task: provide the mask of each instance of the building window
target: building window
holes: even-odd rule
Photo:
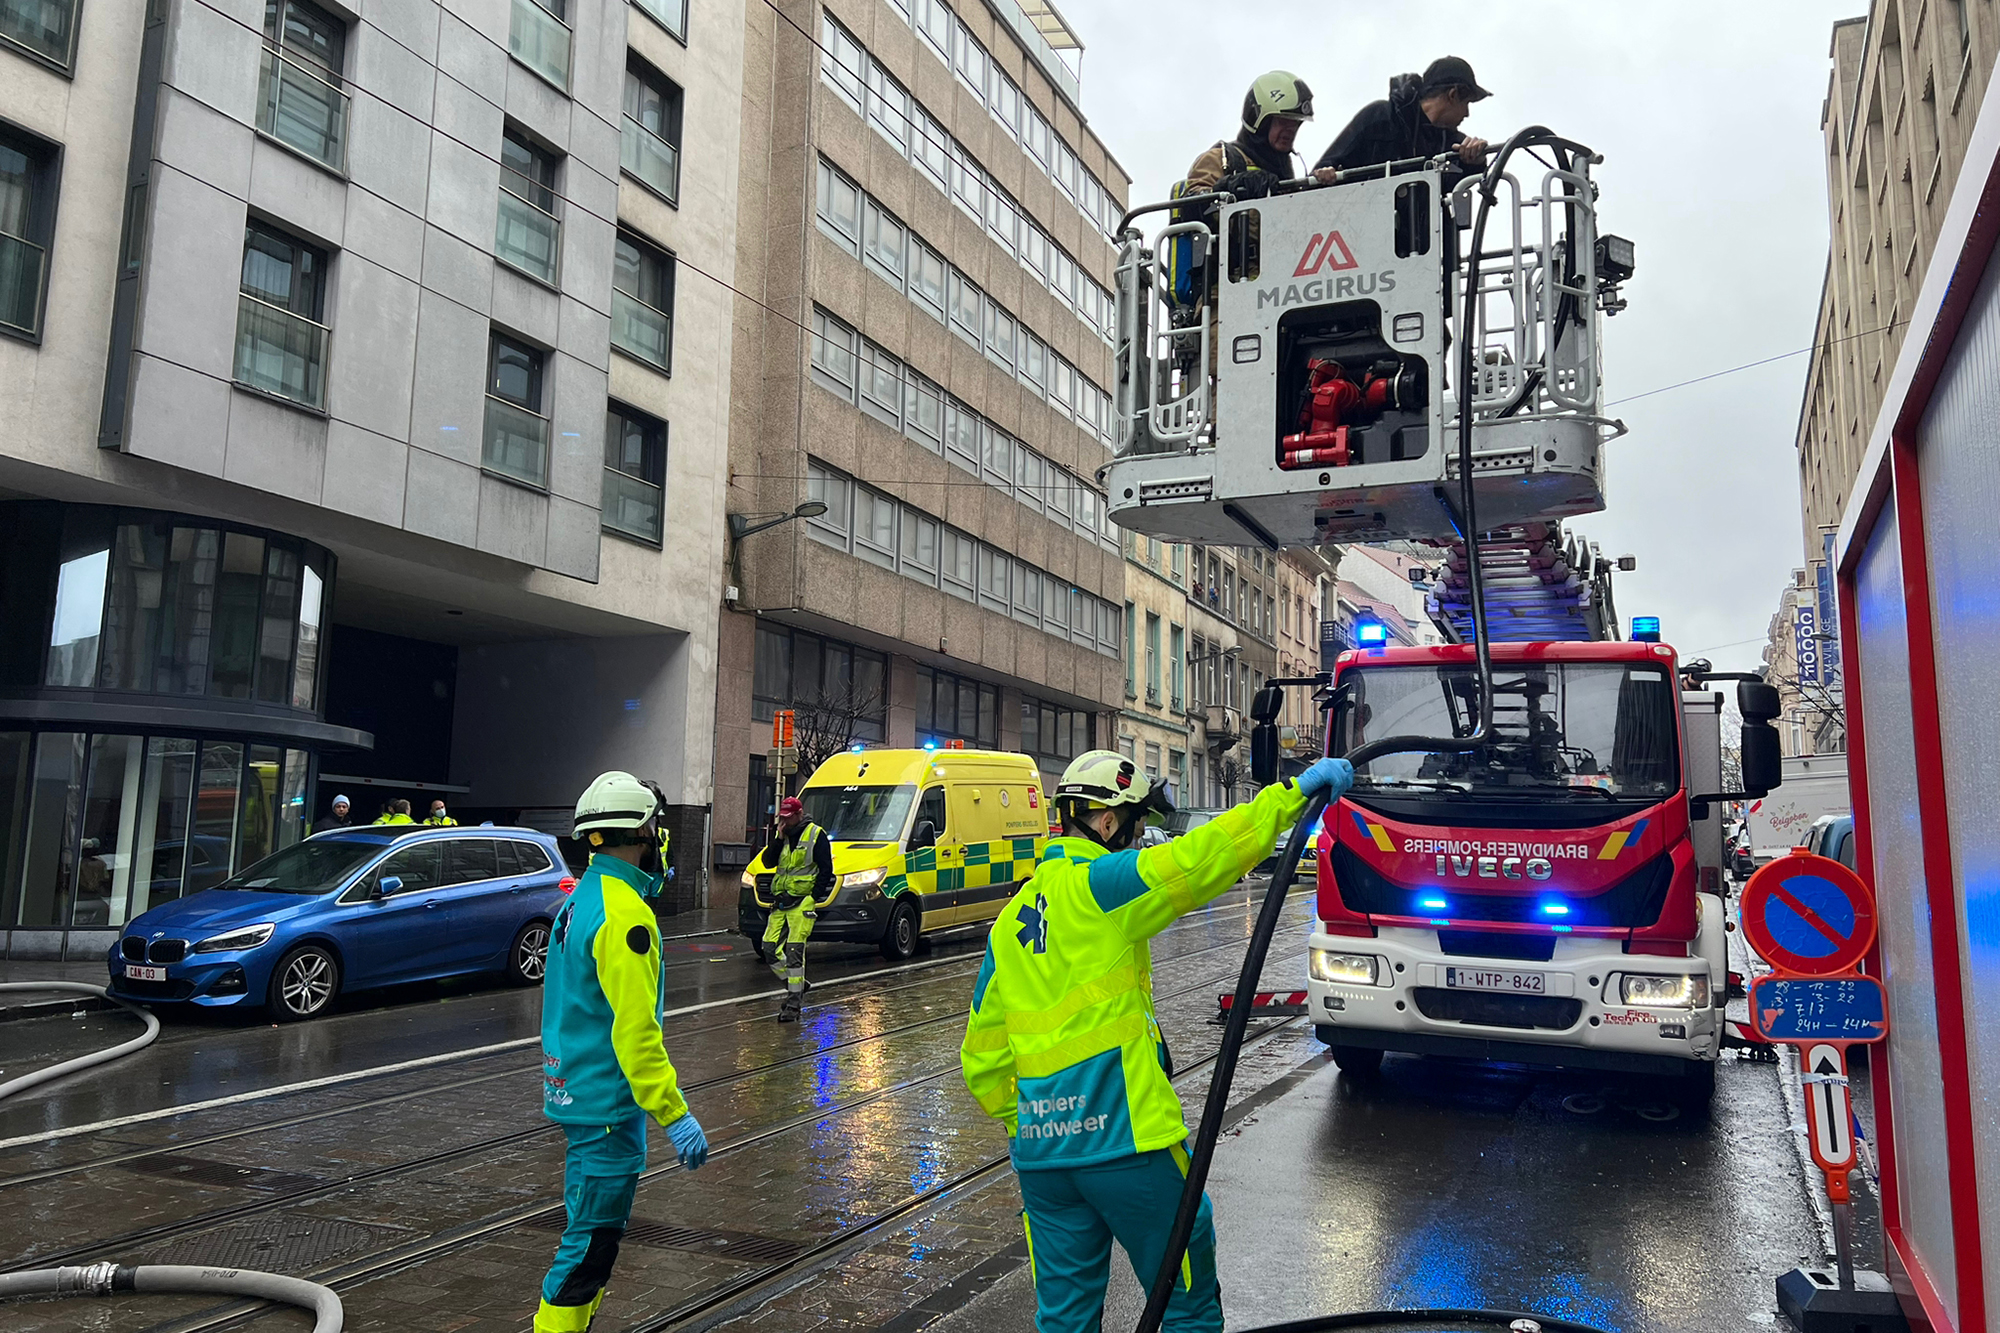
[[[343,171],[348,97],[339,83],[344,61],[345,23],[306,0],[265,0],[265,44],[261,63],[257,128],[265,134],[336,171]]]
[[[32,339],[40,336],[48,269],[48,250],[53,238],[59,151],[55,146],[0,125],[0,329]]]
[[[650,17],[659,23],[676,39],[685,44],[688,36],[688,0],[633,0],[634,4]]]
[[[1088,712],[1066,708],[1030,698],[1024,698],[1022,704],[1022,752],[1066,761],[1093,748],[1093,715]]]
[[[325,253],[255,219],[247,226],[241,273],[234,376],[238,384],[318,410],[325,406],[325,363],[329,331],[322,321],[326,266]]]
[[[770,721],[778,708],[820,713],[821,717],[805,723],[821,734],[846,732],[847,740],[882,740],[886,733],[888,661],[885,655],[764,620],[758,626],[753,670],[752,721]]]
[[[855,331],[820,310],[815,310],[811,335],[811,362],[816,379],[825,387],[852,402],[855,396],[857,357]]]
[[[620,160],[622,170],[671,203],[677,203],[680,168],[680,145],[683,103],[682,89],[636,59],[629,63],[625,78]]]
[[[0,0],[0,42],[13,47],[37,59],[67,71],[73,62],[78,0]]]
[[[819,163],[817,181],[817,215],[822,231],[850,254],[859,256],[863,194],[855,185],[823,159]]]
[[[508,44],[511,55],[523,65],[561,90],[568,91],[572,35],[566,23],[566,0],[513,0]]]
[[[1186,706],[1184,686],[1186,664],[1185,631],[1183,626],[1177,624],[1170,626],[1169,643],[1169,665],[1171,689],[1169,701],[1174,712],[1182,712]]]
[[[667,424],[614,402],[608,410],[605,445],[605,466],[601,516],[604,529],[655,545],[661,545]]]
[[[496,258],[545,283],[556,284],[559,268],[561,222],[556,215],[557,157],[529,141],[524,133],[509,127],[503,134],[495,250]],[[516,13],[523,7],[536,8],[532,0],[516,0]]]
[[[1136,680],[1137,660],[1133,640],[1133,616],[1134,604],[1128,601],[1124,605],[1124,619],[1125,635],[1122,655],[1125,665],[1125,695],[1127,699],[1137,698]]]
[[[1146,654],[1147,684],[1146,703],[1157,707],[1161,699],[1161,623],[1158,614],[1148,612],[1146,618]]]
[[[990,748],[997,746],[998,691],[994,686],[925,666],[916,667],[915,725],[919,744],[958,740],[975,747]]]
[[[488,471],[546,490],[549,419],[543,412],[545,352],[496,331],[490,338],[483,454],[483,465]]]
[[[853,484],[845,477],[815,463],[808,463],[807,500],[826,504],[826,512],[808,520],[808,535],[843,551],[847,549],[850,529]]]
[[[865,205],[862,252],[866,263],[900,290],[905,288],[905,262],[907,229],[871,199]]]
[[[622,232],[618,235],[615,251],[611,341],[614,348],[667,372],[671,371],[672,319],[676,267],[673,257]]]
[[[892,497],[865,486],[855,485],[854,554],[862,559],[886,568],[894,569],[897,561],[899,507]]]

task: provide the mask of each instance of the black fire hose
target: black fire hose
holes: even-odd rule
[[[1481,244],[1497,184],[1512,153],[1524,146],[1553,142],[1574,151],[1589,151],[1537,125],[1516,132],[1493,156],[1482,177],[1469,255],[1459,340],[1458,413],[1459,508],[1454,516],[1467,547],[1470,600],[1480,692],[1478,719],[1473,729],[1463,737],[1392,736],[1358,746],[1346,756],[1356,767],[1389,753],[1455,753],[1478,749],[1490,740],[1493,699],[1492,673],[1479,554],[1472,443],[1474,348],[1471,332],[1476,322]],[[1256,990],[1300,856],[1329,801],[1324,794],[1311,798],[1274,870],[1248,948],[1213,1070],[1201,1120],[1191,1146],[1187,1174],[1172,1230],[1136,1333],[1158,1333],[1174,1290],[1202,1200]],[[1305,1333],[1309,1330],[1365,1327],[1399,1318],[1395,1312],[1374,1311],[1334,1315],[1283,1325],[1259,1333]],[[1450,1312],[1497,1328],[1525,1318],[1548,1333],[1600,1333],[1585,1326],[1542,1317],[1494,1311]]]

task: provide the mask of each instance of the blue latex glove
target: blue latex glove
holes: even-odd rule
[[[1297,788],[1309,798],[1324,792],[1330,800],[1337,799],[1351,788],[1354,778],[1353,766],[1344,758],[1321,758],[1313,763],[1296,781]]]
[[[692,1113],[688,1112],[665,1126],[666,1133],[677,1150],[681,1164],[688,1170],[698,1170],[706,1161],[708,1154],[708,1144],[702,1127]]]

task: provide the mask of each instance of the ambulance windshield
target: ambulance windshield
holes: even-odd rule
[[[1674,793],[1680,784],[1674,683],[1666,666],[1647,663],[1586,662],[1494,665],[1493,739],[1477,750],[1454,754],[1394,754],[1357,767],[1356,790],[1416,798],[1474,794],[1483,797],[1546,797],[1557,792],[1573,800],[1640,799],[1656,801]],[[1335,753],[1347,752],[1366,741],[1393,735],[1460,736],[1470,734],[1477,721],[1477,673],[1472,664],[1365,667],[1342,674],[1346,698],[1334,713]]]
[[[807,816],[835,842],[891,842],[899,840],[916,793],[914,785],[810,786],[801,793]]]

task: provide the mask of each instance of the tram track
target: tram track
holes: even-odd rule
[[[539,1068],[538,1060],[445,1083],[353,1101],[315,1111],[268,1119],[202,1136],[0,1177],[0,1191],[169,1154],[181,1154],[206,1146],[354,1114],[521,1075]],[[908,977],[913,970],[940,973],[840,995],[807,1007],[807,1011],[859,1003],[951,980],[956,973],[948,969],[973,970],[981,959],[977,956],[938,960],[912,968],[891,969],[888,975]],[[695,1028],[677,1028],[671,1035],[676,1042],[761,1021],[756,1019],[736,1018]],[[745,1077],[854,1043],[850,1041],[753,1069],[737,1071],[735,1077]],[[1187,931],[1215,927],[1211,920],[1178,923],[1154,938],[1161,939]],[[0,1147],[30,1146],[38,1142],[53,1142],[64,1134],[61,1129],[39,1139],[28,1136],[0,1143]],[[503,1056],[506,1051],[483,1048],[465,1055],[466,1062]],[[1155,960],[1165,964],[1234,943],[1227,940],[1222,944]],[[710,1003],[732,1005],[767,998],[762,992]],[[814,989],[828,991],[858,978],[834,978]],[[177,1108],[164,1108],[160,1118],[173,1118]],[[378,1075],[385,1078],[412,1071],[392,1070]],[[524,1048],[540,1038],[522,1038],[519,1044]],[[189,1108],[184,1114],[198,1114],[203,1108]],[[0,1272],[13,1270],[0,1265]],[[862,974],[869,979],[879,974]]]
[[[225,1223],[310,1203],[358,1186],[371,1186],[454,1163],[557,1131],[553,1122],[542,1122],[414,1158],[352,1173],[305,1188],[268,1195],[16,1261],[0,1267],[0,1273],[89,1261],[138,1247],[157,1245]],[[757,1078],[773,1071],[944,1024],[964,1022],[963,1012],[953,1011],[823,1045],[779,1059],[687,1084],[687,1092],[715,1089]],[[231,1131],[208,1138],[181,1142],[28,1174],[0,1184],[21,1183],[123,1164],[162,1154],[182,1154],[199,1145],[265,1132],[361,1109],[358,1104]],[[522,1065],[445,1084],[370,1100],[373,1106],[402,1102],[497,1079],[523,1077],[539,1066]],[[1176,953],[1157,964],[1172,964],[1241,945],[1238,940],[1229,941]],[[871,997],[932,984],[950,977],[933,977],[921,982],[869,991]],[[699,1029],[711,1032],[744,1025],[745,1019]],[[1167,1000],[1189,992],[1184,987],[1159,997]]]
[[[1003,1152],[922,1190],[787,1259],[717,1285],[707,1293],[625,1332],[656,1333],[732,1305],[780,1278],[848,1246],[986,1176],[1010,1161]],[[560,1200],[526,1205],[415,1241],[363,1255],[309,1276],[311,1280],[341,1291],[441,1257],[446,1254],[513,1229],[561,1217],[565,1206]],[[710,1159],[733,1155],[814,1123],[854,1112],[961,1073],[956,1059],[949,1064],[859,1096],[757,1129],[711,1149]],[[145,1333],[207,1333],[259,1316],[267,1307],[241,1302],[153,1326]],[[1157,996],[1156,1003],[1201,991],[1232,975],[1221,972]],[[1210,1067],[1217,1057],[1209,1056],[1175,1070],[1176,1084]],[[640,1185],[684,1169],[676,1159],[640,1174]],[[1251,1042],[1261,1044],[1298,1021],[1288,1018],[1256,1031]],[[1175,957],[1194,957],[1239,943],[1232,941]]]

